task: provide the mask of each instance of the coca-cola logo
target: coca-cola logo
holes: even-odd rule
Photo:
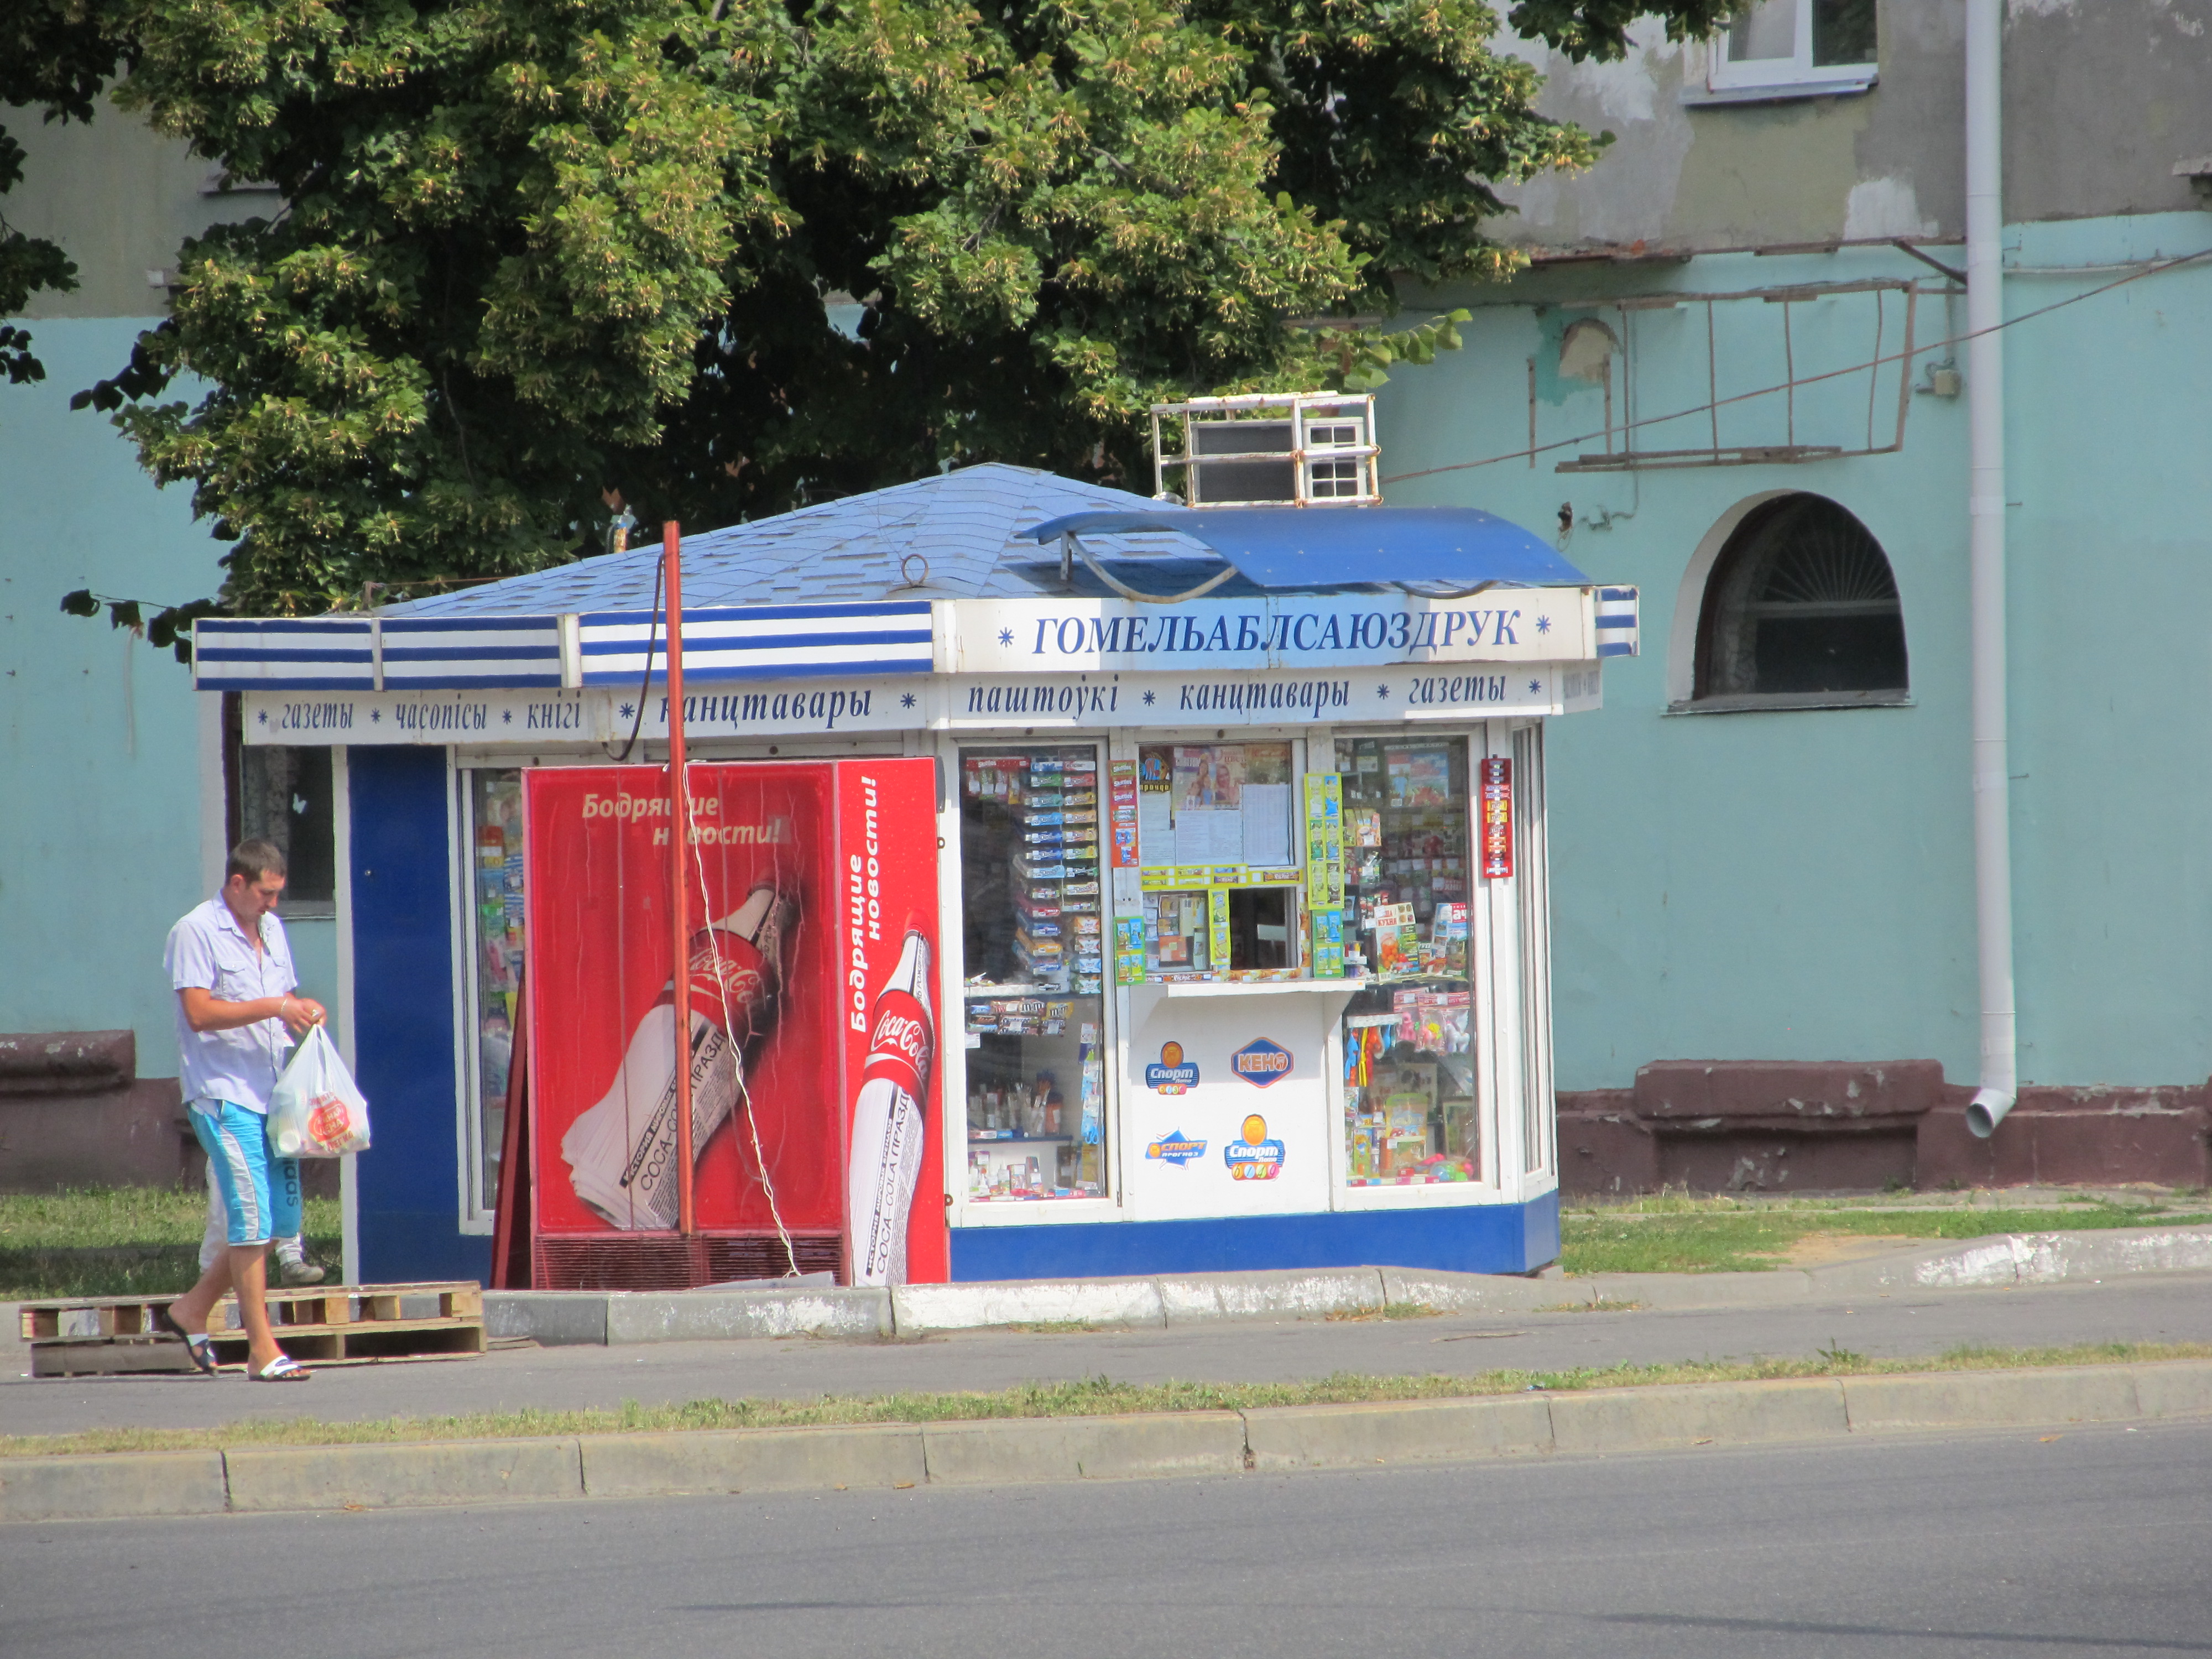
[[[718,990],[737,1006],[747,1006],[757,1000],[764,1000],[769,994],[765,977],[758,969],[723,961],[718,980],[711,963],[695,960],[693,966],[694,991],[714,995]]]
[[[872,1055],[901,1054],[919,1067],[931,1058],[931,1040],[927,1022],[919,1017],[897,1012],[887,1012],[879,1017],[871,1040]]]
[[[743,939],[716,929],[690,957],[690,970],[695,994],[725,997],[738,1009],[767,1000],[772,992],[758,948]]]
[[[927,1007],[909,994],[887,991],[878,1000],[867,1058],[863,1068],[863,1078],[889,1075],[914,1094],[921,1094],[928,1077],[933,1050],[933,1029]]]

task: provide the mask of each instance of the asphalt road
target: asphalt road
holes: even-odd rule
[[[269,1389],[239,1376],[31,1380],[21,1346],[0,1350],[0,1434],[53,1434],[104,1425],[209,1426],[255,1416],[345,1419],[442,1414],[527,1406],[556,1408],[746,1396],[795,1399],[838,1393],[1001,1389],[1021,1382],[1108,1376],[1120,1381],[1312,1379],[1335,1372],[1464,1374],[1499,1368],[1548,1369],[1753,1356],[1803,1356],[1833,1343],[1874,1357],[1930,1354],[1958,1344],[2043,1346],[2117,1340],[2212,1342],[2212,1276],[2156,1274],[2090,1285],[1875,1296],[1837,1304],[1700,1312],[1583,1312],[1358,1322],[1223,1322],[1167,1329],[1061,1333],[967,1332],[890,1343],[799,1339],[503,1351],[476,1359],[325,1369],[307,1385]]]
[[[283,1654],[289,1659],[414,1655],[493,1659],[629,1653],[932,1659],[1075,1656],[1579,1655],[1696,1659],[2212,1653],[2212,1598],[2203,1557],[2212,1509],[2212,1424],[1912,1437],[1827,1444],[1339,1474],[322,1515],[0,1526],[0,1624],[6,1651],[55,1659]]]

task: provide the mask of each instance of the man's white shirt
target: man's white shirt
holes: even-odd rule
[[[258,952],[220,893],[179,920],[169,933],[164,959],[174,990],[199,988],[220,1001],[240,1002],[289,995],[298,984],[283,926],[273,912],[259,921],[263,949]],[[180,1085],[184,1100],[226,1100],[264,1115],[292,1041],[280,1019],[274,1018],[228,1030],[201,1032],[191,1030],[179,996],[176,1017],[180,1056]]]

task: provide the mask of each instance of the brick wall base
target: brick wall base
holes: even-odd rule
[[[2138,1088],[2029,1086],[1990,1141],[1974,1139],[1964,1119],[1973,1086],[1946,1083],[1937,1061],[1875,1062],[1660,1061],[1641,1068],[1632,1089],[1564,1093],[1559,1097],[1561,1185],[1568,1194],[1623,1194],[1669,1188],[1773,1193],[1971,1186],[2147,1184],[2191,1188],[2212,1183],[2212,1085]]]
[[[135,1036],[128,1030],[0,1035],[0,1193],[45,1193],[64,1188],[201,1185],[206,1160],[191,1130],[176,1078],[143,1079],[136,1074]],[[331,1158],[302,1162],[303,1188],[310,1197],[337,1195],[339,1163]]]

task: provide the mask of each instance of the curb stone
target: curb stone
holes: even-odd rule
[[[1430,1462],[1546,1452],[1553,1448],[1552,1401],[1538,1393],[1460,1400],[1260,1408],[1244,1413],[1247,1446],[1254,1469],[1262,1471],[1370,1465],[1380,1462]]]
[[[830,1436],[805,1428],[589,1436],[580,1440],[584,1495],[596,1498],[854,1487],[889,1487],[919,1485],[927,1480],[923,1431],[914,1425],[852,1426]]]
[[[476,1441],[0,1459],[0,1522],[359,1508],[379,1508],[728,1492],[1048,1482],[1476,1461],[1531,1454],[1614,1455],[1701,1445],[1817,1441],[1908,1430],[2023,1427],[2212,1417],[2212,1360],[2191,1359],[2046,1370],[1793,1379],[1483,1396],[1458,1400],[1062,1418]]]
[[[574,1437],[356,1445],[234,1449],[222,1454],[228,1479],[230,1510],[237,1512],[370,1508],[402,1508],[494,1501],[542,1501],[582,1497],[580,1443]]]
[[[1851,1432],[1844,1395],[1835,1378],[1808,1378],[1556,1393],[1549,1397],[1553,1451],[1604,1455],[1707,1443],[1730,1443],[1829,1438]]]
[[[1188,1474],[1227,1474],[1243,1470],[1246,1446],[1243,1419],[1235,1411],[1194,1411],[1106,1417],[987,1420],[927,1424],[921,1431],[929,1482],[934,1484],[1023,1484],[1081,1479],[1118,1479]]]
[[[130,1518],[223,1513],[228,1506],[223,1455],[221,1451],[181,1452],[0,1459],[0,1522]]]

